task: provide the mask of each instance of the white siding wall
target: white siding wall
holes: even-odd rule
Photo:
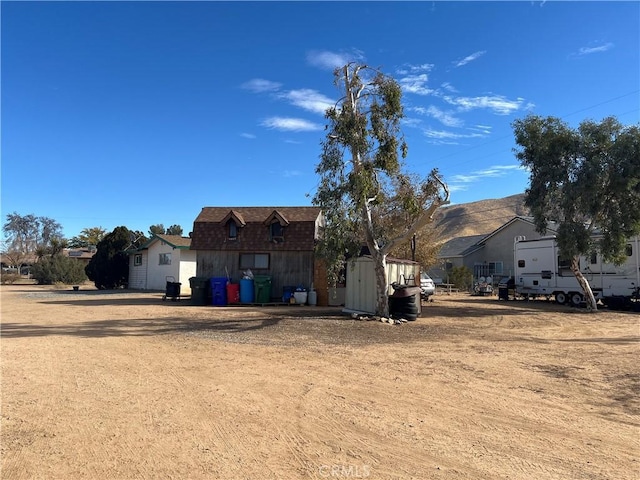
[[[191,291],[190,288],[189,278],[195,276],[196,268],[196,251],[181,249],[174,249],[169,245],[161,241],[157,241],[150,246],[148,252],[148,262],[147,289],[154,290],[166,290],[167,277],[173,277],[175,282],[181,282],[181,294],[189,295]],[[171,265],[159,265],[160,254],[171,253]]]
[[[134,261],[135,255],[133,254],[129,256],[129,281],[128,288],[133,289],[146,289],[147,269],[148,260],[146,251],[139,252],[142,256],[142,264],[138,266],[134,266]]]
[[[181,293],[187,295],[191,294],[189,278],[196,276],[196,268],[197,264],[196,259],[196,251],[188,250],[175,250],[175,252],[179,252],[180,257],[179,277],[176,277],[176,281],[181,282]]]
[[[377,300],[376,297],[376,284],[374,264],[373,260],[369,257],[362,257],[357,259],[352,269],[349,263],[347,267],[345,301],[345,309],[369,313],[375,313]],[[416,286],[419,286],[419,265],[414,263],[404,263],[389,261],[387,264],[387,280],[389,287],[387,294],[391,295],[394,291],[390,284],[394,282],[405,284],[409,283],[411,276],[416,279]]]

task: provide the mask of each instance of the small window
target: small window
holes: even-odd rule
[[[489,262],[489,274],[491,275],[502,274],[503,272],[503,262],[499,261],[501,262]]]
[[[518,267],[520,268],[524,268],[526,264],[525,260],[518,260]]]
[[[633,249],[631,244],[627,244],[625,250],[626,255],[629,257],[631,257],[633,254]]]
[[[134,257],[134,266],[141,266],[142,264],[142,255],[140,254],[135,254]]]
[[[270,225],[270,236],[271,240],[283,240],[284,236],[284,229],[282,225],[278,222],[275,222]]]
[[[269,254],[263,253],[253,253],[249,254],[240,254],[240,270],[251,269],[269,269]]]
[[[558,269],[558,275],[563,276],[572,276],[574,275],[571,269],[571,259],[563,258],[559,256],[557,261]],[[578,267],[580,270],[580,262],[578,262]]]
[[[159,256],[159,265],[171,265],[171,253],[160,253]]]
[[[237,224],[232,220],[231,219],[228,223],[228,236],[229,240],[235,240],[237,239],[238,231]]]
[[[597,263],[597,253],[592,253],[590,259],[590,264],[592,265],[596,265]]]

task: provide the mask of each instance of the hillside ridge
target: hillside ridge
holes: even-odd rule
[[[464,236],[489,234],[516,216],[529,216],[529,211],[524,204],[525,193],[521,193],[497,199],[489,199],[448,206],[441,209],[435,224],[440,233],[440,238],[444,242],[452,238]]]

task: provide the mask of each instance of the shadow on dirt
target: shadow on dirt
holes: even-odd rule
[[[277,318],[254,318],[250,320],[218,320],[214,322],[196,321],[177,318],[159,319],[102,320],[77,323],[50,325],[43,325],[19,323],[3,323],[0,337],[7,339],[12,338],[52,336],[75,336],[89,338],[131,336],[148,336],[181,333],[208,330],[216,330],[231,333],[242,333],[269,327],[277,324],[281,320]]]

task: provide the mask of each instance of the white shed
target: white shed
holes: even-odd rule
[[[155,234],[147,243],[135,250],[129,252],[130,256],[129,269],[129,288],[147,290],[165,290],[167,279],[181,283],[180,292],[183,296],[191,293],[189,278],[196,276],[196,252],[190,249],[191,238],[175,235],[169,235]]]
[[[376,312],[376,283],[374,262],[371,256],[361,256],[352,263],[348,262],[346,271],[345,312],[367,313],[372,314]],[[419,286],[420,266],[417,262],[393,258],[387,258],[387,282],[389,286],[387,294],[392,295],[394,291],[390,284],[395,283],[407,285]]]

